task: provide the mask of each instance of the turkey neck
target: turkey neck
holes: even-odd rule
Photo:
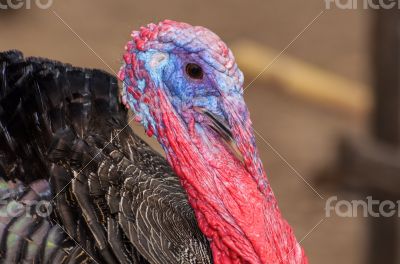
[[[158,139],[164,148],[169,162],[179,176],[181,183],[188,195],[189,202],[195,212],[199,227],[205,236],[209,239],[215,263],[308,263],[290,227],[282,217],[277,205],[275,197],[268,185],[264,189],[260,189],[259,176],[251,174],[255,167],[260,167],[261,161],[257,156],[252,158],[251,164],[248,159],[242,162],[234,155],[219,136],[211,130],[206,128],[192,119],[188,122],[183,122],[173,109],[163,94],[159,94],[160,109],[167,110],[161,112],[159,121],[164,125],[158,126]],[[248,144],[252,142],[242,142],[242,147]]]

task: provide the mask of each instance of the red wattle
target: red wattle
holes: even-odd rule
[[[258,182],[245,166],[232,155],[214,134],[199,135],[193,124],[185,125],[176,113],[163,92],[159,90],[157,97],[159,101],[159,109],[164,109],[156,121],[169,129],[161,129],[164,136],[163,140],[168,142],[169,152],[167,153],[169,161],[174,168],[188,194],[190,204],[194,208],[200,229],[210,240],[215,263],[279,263],[306,264],[307,260],[289,225],[282,217],[277,205],[275,197],[270,188],[260,191]],[[210,141],[204,144],[204,135]],[[251,138],[249,135],[242,138]]]

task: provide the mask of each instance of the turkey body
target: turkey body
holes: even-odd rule
[[[116,78],[102,71],[78,68],[50,60],[35,58],[24,58],[19,51],[11,51],[0,54],[0,263],[212,263],[208,242],[199,229],[193,212],[178,179],[165,160],[136,135],[129,126],[127,112],[118,100],[119,89]],[[9,209],[16,207],[25,213],[9,215]],[[43,212],[37,209],[40,202],[51,205]]]

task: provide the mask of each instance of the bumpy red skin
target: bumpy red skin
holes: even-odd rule
[[[196,129],[196,120],[194,111],[189,121],[184,122],[171,103],[167,93],[155,85],[147,73],[142,61],[136,60],[135,53],[146,50],[147,42],[154,41],[152,48],[157,47],[157,35],[164,30],[182,29],[190,25],[171,21],[165,21],[157,26],[153,24],[134,33],[134,42],[129,43],[124,57],[126,64],[121,70],[120,77],[125,83],[125,89],[135,103],[144,103],[149,107],[152,122],[145,122],[148,134],[155,135],[166,151],[168,160],[180,178],[183,186],[188,193],[189,201],[195,212],[199,226],[210,242],[215,263],[276,263],[307,264],[307,259],[296,239],[291,228],[281,215],[274,195],[269,185],[255,146],[251,123],[243,100],[236,94],[220,92],[234,138],[244,158],[243,163],[236,158],[226,146],[218,135],[207,129],[202,130]],[[229,64],[227,72],[235,66],[230,52],[222,41],[214,45],[222,48],[222,56],[227,59],[223,65]],[[146,84],[145,90],[136,89],[138,79],[143,79]],[[140,112],[139,106],[132,104],[135,111]]]

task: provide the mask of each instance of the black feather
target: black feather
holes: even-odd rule
[[[34,218],[25,218],[21,216],[0,217],[0,257],[12,263],[22,262],[37,263],[166,263],[212,263],[208,242],[198,228],[194,215],[178,179],[164,159],[133,133],[127,122],[127,112],[118,100],[119,89],[117,79],[103,71],[80,68],[54,61],[38,58],[25,58],[19,50],[0,53],[0,194],[1,210],[5,210],[5,205],[22,203],[24,208],[33,212]],[[47,201],[52,203],[52,214],[43,217],[28,202]]]

